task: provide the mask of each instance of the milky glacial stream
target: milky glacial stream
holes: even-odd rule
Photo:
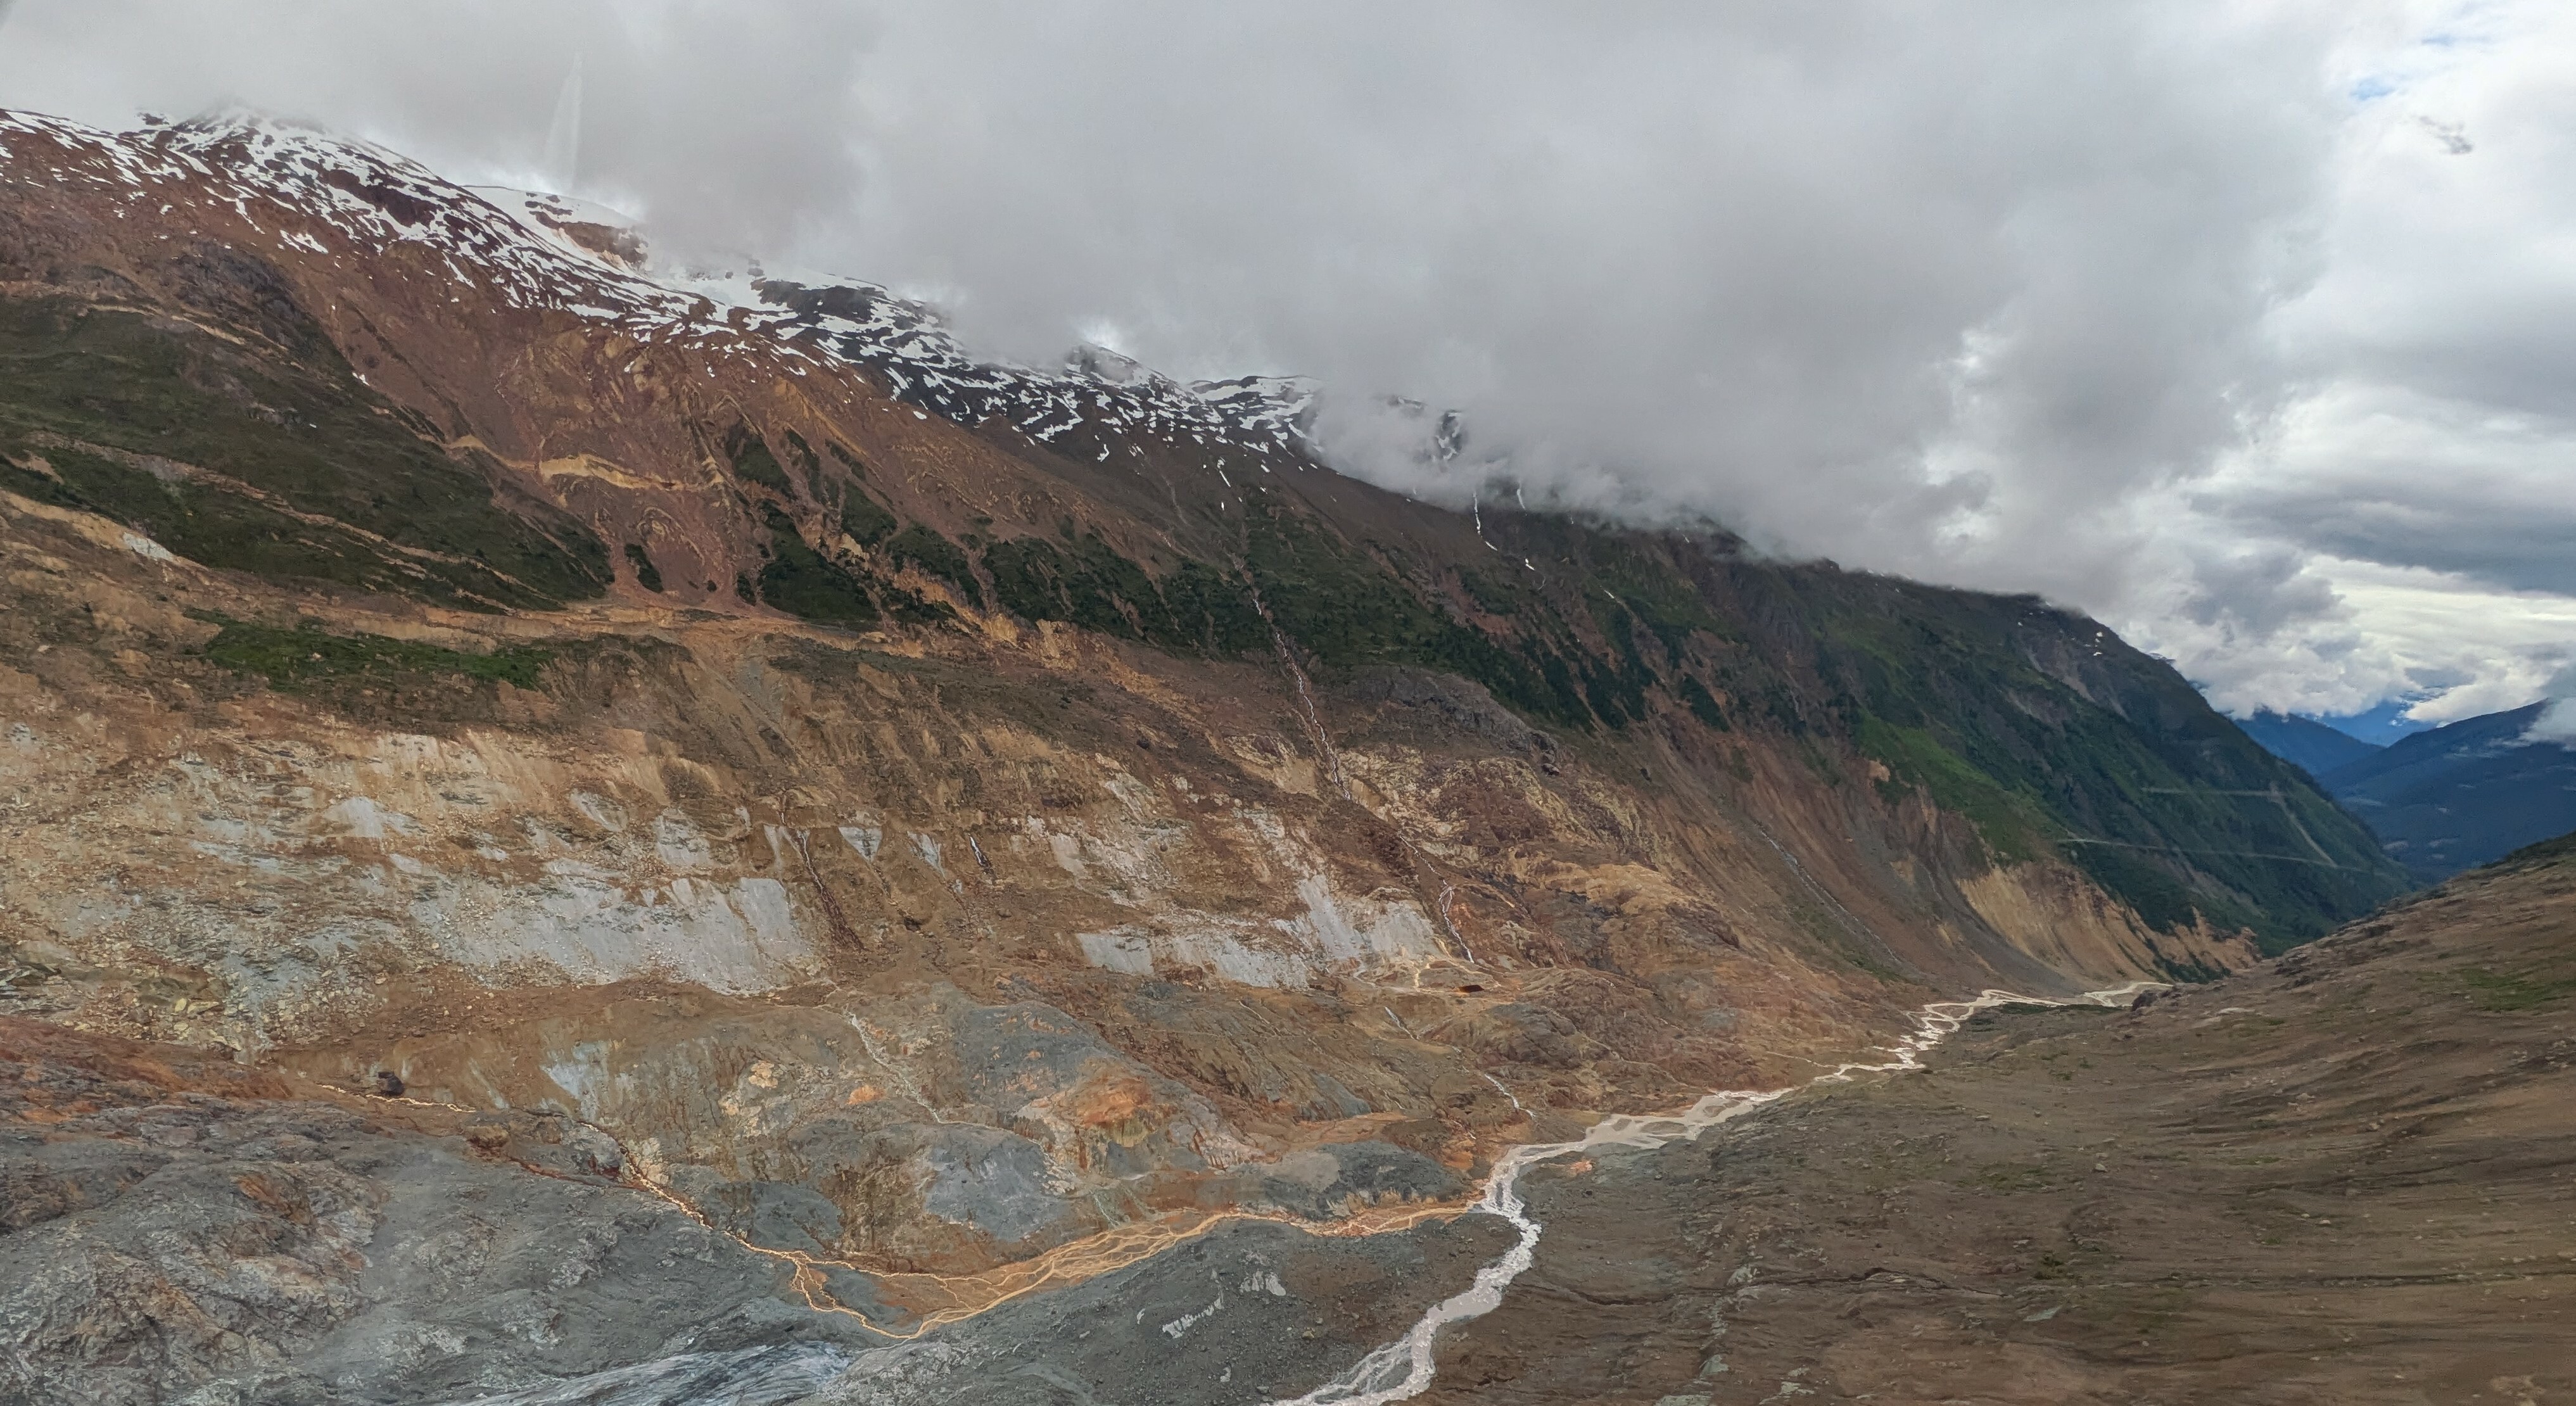
[[[1510,1285],[1532,1266],[1543,1226],[1527,1214],[1518,1179],[1531,1166],[1597,1149],[1651,1150],[1684,1139],[1806,1087],[1870,1073],[1898,1073],[1922,1068],[1921,1057],[1983,1010],[2010,1005],[2124,1004],[2139,991],[2162,983],[2139,982],[2062,1001],[1989,990],[1970,1000],[1932,1003],[1914,1012],[1914,1032],[1886,1050],[1884,1062],[1849,1062],[1799,1085],[1763,1091],[1715,1091],[1677,1114],[1610,1116],[1573,1141],[1515,1146],[1499,1155],[1469,1213],[1497,1216],[1517,1229],[1517,1240],[1497,1258],[1480,1267],[1468,1288],[1429,1307],[1402,1337],[1374,1349],[1346,1371],[1300,1396],[1272,1400],[1267,1406],[1383,1406],[1419,1395],[1435,1380],[1435,1343],[1442,1328],[1481,1317],[1498,1307]],[[473,1397],[474,1406],[786,1406],[805,1401],[874,1401],[882,1393],[843,1377],[844,1370],[864,1366],[869,1354],[820,1343],[791,1343],[726,1352],[688,1353],[506,1393]],[[1509,1087],[1493,1082],[1518,1105]]]
[[[1615,1147],[1651,1150],[1697,1134],[1804,1086],[1791,1086],[1767,1091],[1721,1091],[1704,1096],[1688,1110],[1668,1115],[1615,1115],[1596,1124],[1576,1141],[1511,1147],[1497,1159],[1472,1212],[1502,1217],[1518,1230],[1518,1241],[1501,1256],[1481,1268],[1468,1288],[1430,1307],[1405,1336],[1373,1351],[1345,1373],[1303,1395],[1274,1402],[1269,1406],[1382,1406],[1418,1395],[1434,1381],[1434,1343],[1442,1327],[1484,1316],[1500,1305],[1506,1288],[1532,1265],[1543,1226],[1528,1216],[1516,1185],[1523,1171],[1536,1164],[1598,1148]],[[2006,1005],[2060,1006],[2068,1003],[1989,989],[1970,1001],[1935,1002],[1915,1012],[1916,1032],[1887,1050],[1894,1057],[1885,1063],[1845,1063],[1807,1083],[1847,1082],[1855,1074],[1904,1072],[1921,1068],[1921,1057],[1980,1011]],[[2142,982],[2083,994],[2080,1001],[2114,1007],[2158,983]]]

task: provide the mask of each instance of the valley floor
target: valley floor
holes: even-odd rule
[[[1523,1183],[1546,1232],[1535,1263],[1497,1311],[1444,1339],[1432,1402],[1787,1402],[2544,1403],[2576,1393],[2576,847],[2466,877],[2260,970],[2118,1012],[2021,1008],[1982,1015],[1933,1056],[1928,1072],[1808,1091],[1696,1143],[1539,1169]]]

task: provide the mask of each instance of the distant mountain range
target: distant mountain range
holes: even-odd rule
[[[2239,723],[2249,736],[2268,751],[2320,778],[2339,768],[2378,754],[2385,747],[2359,740],[2324,723],[2295,715],[2266,711]]]
[[[2409,736],[2387,747],[2372,746],[2310,719],[2265,712],[2240,724],[2261,746],[2307,771],[2379,836],[2389,854],[2420,882],[2433,883],[2526,846],[2576,829],[2576,747],[2528,735],[2547,703],[2535,703],[2521,708],[2475,717]]]

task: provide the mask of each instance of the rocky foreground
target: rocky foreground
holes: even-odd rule
[[[2540,1403],[2576,1390],[2576,845],[2560,840],[2247,973],[2121,1012],[2022,1008],[1982,1015],[1933,1056],[1926,1073],[1815,1088],[1691,1144],[1538,1169],[1524,1183],[1547,1238],[1501,1308],[1444,1341],[1432,1402],[1987,1402]]]
[[[1546,1402],[2549,1402],[2576,1385],[2576,882],[2576,844],[2565,842],[2471,876],[2251,973],[2116,1010],[2015,1006],[1977,1016],[1916,1072],[1814,1084],[1689,1142],[1559,1157],[1519,1181],[1544,1237],[1497,1310],[1444,1332],[1427,1401]],[[575,1120],[351,1095],[190,1050],[0,1020],[1,1401],[489,1401],[520,1403],[1263,1403],[1315,1390],[1469,1283],[1513,1238],[1499,1218],[1475,1213],[1366,1237],[1239,1220],[1126,1267],[897,1340],[813,1303],[867,1302],[868,1285],[710,1230],[619,1162],[617,1145]]]
[[[591,1126],[558,1116],[476,1114],[402,1098],[362,1098],[191,1051],[0,1018],[0,1402],[385,1403],[464,1401],[762,1406],[794,1400],[962,1402],[1088,1400],[1157,1403],[1252,1401],[1354,1362],[1467,1280],[1512,1237],[1489,1217],[1430,1221],[1408,1234],[1334,1238],[1252,1220],[1226,1225],[1122,1271],[1015,1299],[969,1320],[908,1339],[867,1327],[843,1302],[886,1313],[862,1275],[815,1271],[708,1226],[622,1165],[618,1146]]]

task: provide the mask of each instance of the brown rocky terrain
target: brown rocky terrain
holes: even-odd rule
[[[473,1113],[412,1100],[349,1096],[182,1046],[137,1042],[0,1016],[0,1326],[14,1349],[0,1365],[0,1402],[54,1402],[791,1401],[842,1380],[910,1383],[972,1400],[1081,1373],[1107,1381],[1137,1367],[1134,1333],[1168,1352],[1139,1400],[1238,1399],[1272,1370],[1308,1375],[1355,1358],[1464,1281],[1508,1236],[1486,1220],[1427,1223],[1402,1236],[1313,1236],[1258,1221],[1219,1229],[1137,1268],[1087,1278],[1064,1292],[1009,1300],[971,1331],[896,1345],[849,1313],[814,1310],[837,1296],[889,1316],[860,1275],[817,1284],[790,1259],[712,1231],[619,1166],[614,1142],[562,1115]]]
[[[2211,711],[2172,670],[2063,610],[1757,558],[1715,528],[1644,533],[1489,505],[1462,514],[1336,475],[1301,434],[1308,390],[1274,381],[1185,386],[1094,356],[1059,373],[978,365],[884,291],[666,268],[545,196],[464,189],[369,146],[237,119],[115,134],[0,113],[0,1012],[81,1033],[224,1053],[318,1108],[392,1078],[417,1110],[537,1119],[667,1225],[707,1224],[822,1332],[918,1333],[995,1306],[1018,1312],[1197,1241],[1396,1226],[1457,1209],[1496,1149],[1727,1087],[1774,1087],[1889,1040],[1923,1002],[1996,985],[2041,994],[2222,973],[2368,909],[2402,883],[2357,824]],[[283,1371],[315,1341],[229,1328],[175,1356],[150,1311],[193,1281],[142,1260],[76,1353],[37,1298],[0,1329],[22,1360],[135,1361],[131,1401]],[[500,1337],[464,1335],[457,1384],[612,1370],[605,1352],[502,1362]],[[362,1226],[330,1253],[377,1257]],[[78,1206],[45,1233],[83,1244]]]
[[[1981,1015],[1915,1074],[1816,1087],[1687,1144],[1543,1166],[1523,1179],[1547,1238],[1499,1310],[1446,1336],[1433,1400],[1492,1402],[1979,1402],[2548,1403],[2576,1391],[2576,845],[2563,841],[2444,887],[2266,966],[2120,1012],[2016,1007]]]

